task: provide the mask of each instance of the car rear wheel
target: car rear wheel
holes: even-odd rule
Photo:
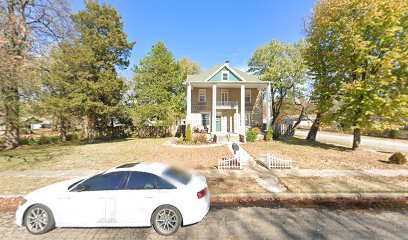
[[[160,234],[161,235],[168,236],[173,234],[176,233],[180,226],[181,225],[182,217],[179,211],[175,207],[167,205],[165,205],[156,209],[152,215],[152,224],[156,232]]]
[[[49,231],[53,228],[54,228],[55,222],[52,214],[50,209],[49,208],[45,206],[40,204],[36,204],[36,205],[31,206],[27,211],[24,218],[24,223],[28,231],[33,234],[40,235],[38,234],[43,234]]]

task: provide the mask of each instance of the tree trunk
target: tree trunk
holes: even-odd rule
[[[61,120],[60,127],[60,131],[61,141],[64,142],[66,141],[66,135],[65,122],[62,118]]]
[[[114,120],[115,119],[111,118],[111,139],[114,139],[115,135],[114,129],[115,131],[114,126]]]
[[[358,148],[361,142],[361,133],[359,128],[355,128],[353,132],[353,144],[352,148],[353,150]]]
[[[90,141],[90,143],[94,142],[95,138],[95,123],[96,117],[94,112],[90,112],[92,113],[88,113],[85,123],[85,135],[89,143]]]
[[[320,123],[322,115],[319,112],[316,116],[316,118],[313,123],[306,138],[306,140],[313,142],[317,141],[316,140],[317,133],[319,129],[320,125]]]
[[[20,106],[18,90],[16,87],[6,87],[6,89],[3,89],[2,93],[4,96],[4,107],[5,111],[4,116],[5,134],[5,150],[13,149],[19,146],[19,120]]]

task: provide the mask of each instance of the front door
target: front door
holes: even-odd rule
[[[221,132],[221,116],[216,116],[216,132]]]

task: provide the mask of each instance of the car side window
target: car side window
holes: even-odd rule
[[[155,176],[156,181],[158,189],[175,189],[176,187],[172,184],[170,183],[158,176]]]
[[[94,191],[113,190],[117,190],[123,185],[125,178],[127,174],[126,172],[110,172],[112,173],[100,174],[92,177],[86,180],[82,183],[81,184],[84,188],[83,192],[84,191]]]
[[[175,187],[174,186],[162,179],[153,174],[142,172],[131,172],[126,188],[126,189],[133,190],[140,190],[145,189],[143,190],[156,189],[172,189]]]

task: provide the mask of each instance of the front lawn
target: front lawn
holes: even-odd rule
[[[54,183],[63,181],[69,179],[63,178],[55,178],[35,177],[0,177],[0,195],[6,194],[12,194],[10,195],[19,194],[25,194]]]
[[[176,148],[164,143],[169,139],[126,139],[121,141],[106,142],[91,144],[60,144],[52,145],[24,146],[12,151],[4,151],[0,152],[0,171],[9,170],[21,170],[34,169],[55,170],[78,169],[89,169],[102,170],[126,163],[132,162],[151,161],[161,162],[175,165],[186,168],[197,169],[210,169],[215,167],[217,159],[224,157],[230,157],[231,153],[226,146],[219,146],[203,148]]]
[[[249,143],[243,144],[244,149],[255,158],[259,160],[261,153],[270,153],[277,156],[292,159],[295,165],[300,169],[346,169],[350,170],[373,169],[408,169],[408,164],[402,165],[396,165],[387,163],[391,154],[370,150],[359,149],[354,151],[348,148],[316,142],[315,143],[309,142],[303,139],[295,138],[291,138],[283,141],[259,142]]]
[[[266,193],[267,191],[258,184],[254,178],[245,177],[245,178],[207,178],[209,188],[211,194],[215,195],[222,194],[230,194],[253,193]]]

